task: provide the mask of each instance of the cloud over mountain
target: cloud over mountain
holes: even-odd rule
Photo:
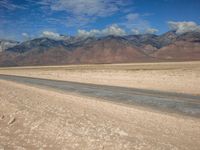
[[[41,36],[44,37],[46,37],[52,39],[59,40],[63,39],[62,35],[61,37],[59,33],[48,31],[43,31]]]
[[[125,30],[124,30],[117,25],[116,24],[112,24],[114,25],[109,26],[104,29],[101,30],[93,29],[89,31],[83,30],[78,30],[78,36],[87,37],[102,36],[113,35],[118,36],[122,36],[126,34]]]
[[[152,34],[154,34],[158,32],[158,29],[153,28],[150,28],[146,29],[145,33]]]
[[[148,28],[144,30],[141,31],[140,29],[134,28],[131,30],[131,34],[137,35],[142,34],[156,34],[158,31],[158,29],[152,28]]]
[[[200,32],[200,25],[199,25],[196,23],[192,21],[185,22],[187,21],[181,22],[169,21],[168,23],[169,27],[171,30],[175,30],[177,34],[182,34],[188,32],[194,31],[196,32]]]

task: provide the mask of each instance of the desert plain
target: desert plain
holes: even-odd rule
[[[109,101],[74,93],[66,92],[60,92],[52,89],[19,83],[0,79],[0,149],[49,149],[64,149],[76,150],[81,149],[89,149],[94,150],[99,149],[110,150],[155,149],[191,149],[198,150],[200,146],[200,116],[189,116],[182,114],[168,112],[164,112],[141,106],[113,103]],[[65,81],[71,81],[81,83],[87,83],[99,85],[104,85],[152,90],[165,92],[169,92],[200,96],[200,61],[192,62],[177,62],[155,63],[112,64],[80,65],[54,66],[20,67],[0,68],[0,74],[22,76],[47,79]]]

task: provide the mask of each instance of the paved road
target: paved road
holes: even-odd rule
[[[200,96],[189,95],[183,94],[171,93],[156,91],[148,90],[144,90],[132,88],[118,87],[112,86],[100,85],[80,83],[65,81],[61,81],[44,79],[25,77],[5,75],[0,75],[0,79],[2,79],[30,85],[34,86],[45,87],[66,92],[74,93],[87,96],[92,97],[98,98],[115,102],[128,104],[135,105],[141,105],[147,107],[149,107],[163,111],[180,113],[197,117],[200,117]]]

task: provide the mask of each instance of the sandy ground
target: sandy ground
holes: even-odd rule
[[[18,150],[29,149],[41,149],[54,150],[56,149],[85,150],[83,149],[96,150],[102,149],[107,150],[122,150],[145,149],[165,149],[198,150],[200,146],[200,119],[173,114],[166,114],[138,107],[129,107],[101,101],[97,99],[85,97],[78,95],[71,95],[67,93],[60,93],[46,89],[41,89],[6,81],[0,80],[0,148],[7,150],[12,149]]]
[[[137,88],[144,89],[158,90],[162,91],[182,93],[200,95],[200,62],[190,62],[156,63],[145,63],[125,64],[103,65],[78,65],[50,67],[30,67],[8,68],[4,68],[0,69],[0,74],[8,74],[35,77],[62,80],[79,82],[84,83],[88,83],[108,85]]]

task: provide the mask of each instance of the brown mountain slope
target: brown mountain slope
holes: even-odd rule
[[[24,66],[25,65],[55,65],[70,64],[93,63],[113,63],[128,62],[132,62],[151,61],[152,58],[148,56],[141,51],[139,49],[128,42],[120,38],[109,38],[107,39],[99,40],[86,44],[83,46],[78,47],[73,50],[70,50],[64,47],[53,48],[49,48],[44,51],[41,51],[36,49],[23,53],[17,55],[16,53],[12,52],[7,52],[11,59],[10,60],[9,64]],[[0,64],[4,64],[1,66],[6,66],[8,62],[2,60],[4,60],[5,59],[0,59]],[[9,58],[5,56],[2,54],[2,57]]]
[[[28,53],[21,55],[15,58],[15,63],[16,61],[17,65],[23,66],[30,65],[61,65],[68,64],[69,62],[70,55],[70,51],[68,51],[62,48],[51,48],[53,49],[49,49],[43,52],[32,51]]]
[[[152,55],[154,56],[154,57],[167,60],[173,60],[177,61],[182,60],[200,60],[200,43],[198,42],[182,41],[178,41],[174,43],[164,47],[160,49]]]
[[[80,62],[78,63],[105,63],[130,62],[143,61],[152,59],[145,54],[141,52],[139,48],[134,46],[126,41],[122,39],[116,39],[118,38],[114,39],[106,39],[93,42],[88,44],[83,47],[77,48],[77,49],[73,51],[73,57],[76,58],[74,61],[76,60]]]

